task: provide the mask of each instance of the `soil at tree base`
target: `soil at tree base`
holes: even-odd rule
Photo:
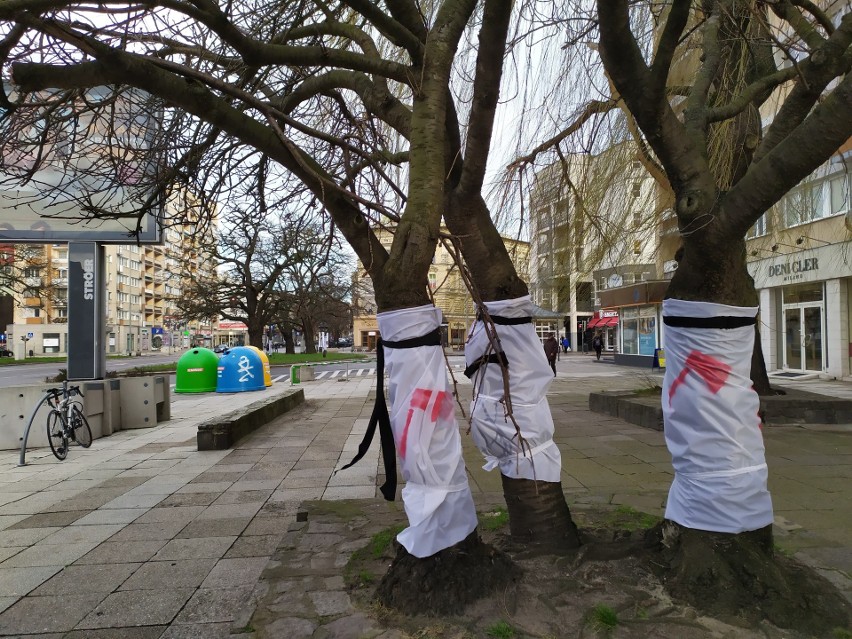
[[[345,572],[351,597],[383,627],[399,629],[401,638],[462,639],[496,637],[557,639],[600,636],[671,639],[741,638],[802,639],[814,637],[851,638],[849,604],[830,582],[793,560],[779,555],[772,562],[752,547],[734,548],[728,536],[711,535],[709,539],[667,531],[663,544],[663,526],[639,527],[649,523],[649,516],[601,505],[575,506],[571,510],[584,538],[584,546],[563,556],[530,556],[509,541],[507,523],[488,531],[488,513],[480,513],[482,544],[473,537],[442,557],[418,561],[392,542],[381,553],[355,551]],[[392,520],[385,513],[367,518],[374,533],[406,523],[401,512]],[[309,519],[327,516],[320,501],[309,506]],[[370,511],[374,502],[364,501],[363,508]],[[422,614],[428,605],[433,606],[431,614]]]

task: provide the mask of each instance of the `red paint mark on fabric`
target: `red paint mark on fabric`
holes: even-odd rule
[[[732,368],[727,364],[709,355],[693,350],[687,357],[681,372],[671,386],[669,392],[669,398],[670,406],[677,388],[686,381],[687,376],[691,371],[706,383],[711,393],[716,394],[725,384],[730,375]]]
[[[433,395],[435,397],[430,416],[430,421],[437,422],[440,417],[445,419],[451,415],[453,411],[453,406],[451,396],[446,391],[435,391],[427,389],[415,389],[410,400],[410,407],[408,411],[405,425],[398,446],[399,453],[400,457],[404,459],[406,455],[408,434],[415,410],[421,410],[425,412]]]

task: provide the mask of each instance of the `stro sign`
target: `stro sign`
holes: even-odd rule
[[[84,259],[82,263],[83,275],[83,300],[94,300],[94,281],[95,277],[94,268],[94,260],[90,259]]]

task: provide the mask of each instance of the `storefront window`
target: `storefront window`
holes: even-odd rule
[[[625,354],[653,355],[656,347],[656,310],[654,306],[634,308],[627,308],[622,310],[622,335],[621,352]]]
[[[783,304],[795,304],[807,302],[821,302],[823,299],[823,290],[822,283],[818,282],[814,283],[804,284],[785,287],[783,290]]]

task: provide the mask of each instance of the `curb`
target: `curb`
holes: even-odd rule
[[[214,450],[225,450],[230,448],[243,437],[263,426],[275,418],[291,410],[305,401],[304,390],[291,388],[284,394],[274,398],[259,401],[232,412],[220,418],[198,424],[197,445],[199,451]]]

